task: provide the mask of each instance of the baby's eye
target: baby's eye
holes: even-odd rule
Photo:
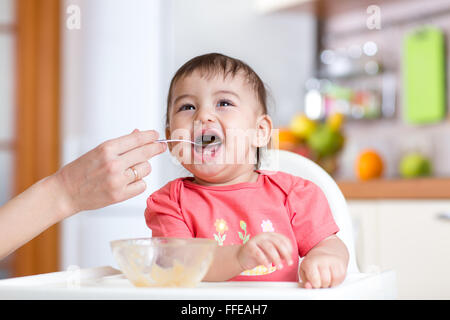
[[[193,105],[189,104],[185,105],[184,105],[179,108],[178,111],[184,111],[191,110],[195,110],[195,107]]]
[[[218,107],[226,107],[233,106],[233,103],[227,100],[220,100],[217,104]]]

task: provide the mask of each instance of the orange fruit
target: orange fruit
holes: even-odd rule
[[[356,174],[359,179],[364,180],[368,180],[381,177],[384,167],[383,161],[380,155],[374,150],[366,150],[361,152],[357,159],[356,164]]]
[[[276,139],[274,147],[280,149],[286,150],[290,150],[296,146],[299,142],[298,138],[292,133],[292,131],[287,128],[279,128],[278,131],[278,146],[276,143]]]

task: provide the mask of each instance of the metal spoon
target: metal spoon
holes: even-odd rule
[[[158,140],[155,140],[155,142],[165,143],[172,142],[185,142],[190,143],[197,146],[209,146],[216,145],[221,143],[221,141],[203,141],[200,143],[188,140],[178,139],[162,139]]]

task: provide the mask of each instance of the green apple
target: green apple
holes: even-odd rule
[[[318,127],[315,131],[311,133],[307,140],[308,146],[318,154],[319,156],[324,157],[333,154],[341,148],[343,143],[343,138],[340,133],[335,131],[327,125],[323,124]]]
[[[414,152],[405,155],[401,160],[399,167],[400,174],[404,178],[412,178],[422,176],[427,176],[431,174],[432,168],[431,161],[426,157],[420,153]]]

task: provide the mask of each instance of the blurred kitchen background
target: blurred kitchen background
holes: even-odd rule
[[[270,113],[279,132],[276,147],[298,153],[317,162],[335,178],[348,201],[354,224],[359,268],[364,272],[377,272],[388,268],[397,270],[400,298],[450,298],[450,126],[448,112],[448,72],[450,25],[450,0],[137,0],[0,0],[0,205],[32,184],[106,140],[126,134],[135,129],[156,129],[163,135],[167,89],[172,75],[185,61],[199,54],[217,52],[239,58],[248,63],[271,89]],[[186,173],[166,154],[151,160],[153,171],[147,180],[148,188],[144,194],[120,204],[74,216],[45,232],[0,263],[0,278],[64,270],[73,264],[82,268],[114,264],[109,246],[109,240],[151,236],[143,217],[147,196],[172,179]]]

